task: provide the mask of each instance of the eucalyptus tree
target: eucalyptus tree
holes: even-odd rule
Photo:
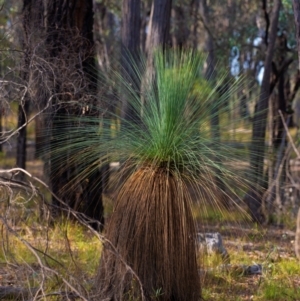
[[[264,66],[265,67],[264,72],[260,95],[256,107],[253,123],[252,139],[250,161],[250,169],[252,176],[253,186],[247,195],[245,199],[249,207],[252,218],[258,221],[262,221],[264,217],[262,211],[262,187],[264,187],[264,168],[265,146],[266,127],[268,110],[268,104],[270,93],[270,79],[272,67],[272,62],[277,34],[279,14],[281,6],[281,0],[276,0],[273,7],[270,28],[267,51]]]

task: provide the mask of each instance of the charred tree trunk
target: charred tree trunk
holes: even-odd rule
[[[18,128],[20,128],[17,139],[16,167],[26,169],[26,153],[27,135],[26,131],[27,127],[26,123],[27,121],[29,110],[29,104],[30,100],[28,91],[26,90],[23,99],[19,105],[18,110]],[[29,36],[31,13],[31,7],[32,5],[31,0],[24,0],[23,5],[23,48],[25,52],[23,60],[23,64],[21,74],[21,78],[23,81],[27,90],[29,79],[29,75],[30,59],[31,55],[30,53]],[[19,176],[19,179],[23,180],[24,176],[22,172]]]
[[[86,114],[93,117],[99,117],[100,112],[96,109],[98,100],[96,99],[97,91],[97,84],[98,80],[97,69],[94,50],[93,27],[94,21],[93,4],[92,0],[87,1],[83,0],[77,10],[77,25],[82,34],[82,37],[88,41],[87,47],[88,55],[87,59],[84,60],[82,65],[85,78],[87,85],[87,92],[93,95],[88,104],[91,108]],[[99,168],[87,178],[88,185],[84,191],[82,203],[84,203],[83,212],[90,218],[96,221],[91,224],[94,229],[102,231],[104,226],[104,209],[102,200],[103,184],[103,177],[102,170]],[[82,10],[86,13],[81,17]],[[101,224],[97,223],[98,220]]]
[[[30,101],[27,92],[26,93],[23,103],[19,104],[18,111],[18,128],[22,128],[19,131],[17,139],[17,147],[16,162],[16,166],[23,169],[26,169],[26,162],[27,152],[26,148],[27,142],[27,131],[26,133],[27,126],[26,124],[28,116],[29,110],[29,103]],[[19,174],[19,179],[23,179],[23,174]]]
[[[68,133],[68,128],[76,126],[76,117],[83,115],[96,119],[99,113],[97,109],[97,77],[96,64],[94,56],[93,29],[93,0],[84,0],[78,1],[74,0],[67,2],[48,1],[48,37],[47,44],[51,61],[56,61],[57,66],[55,82],[53,93],[58,95],[53,101],[53,111],[51,149],[65,148],[64,153],[60,153],[60,158],[51,157],[51,168],[50,175],[53,192],[70,207],[75,210],[83,213],[94,221],[90,224],[96,229],[102,230],[104,222],[103,217],[102,192],[102,177],[100,169],[96,169],[91,173],[85,173],[84,178],[77,176],[83,171],[88,169],[90,162],[81,161],[81,158],[71,158],[68,149],[72,147],[72,139]],[[60,212],[61,203],[53,198],[54,211]],[[74,116],[75,120],[71,121]]]

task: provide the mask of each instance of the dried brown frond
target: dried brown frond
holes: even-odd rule
[[[98,293],[103,299],[114,300],[138,300],[143,293],[146,300],[198,300],[200,296],[200,282],[196,260],[195,237],[195,227],[190,206],[190,196],[185,184],[179,175],[171,172],[164,168],[144,166],[137,169],[125,183],[118,194],[114,211],[107,227],[107,238],[115,247],[118,254],[122,254],[122,259],[107,246],[101,259],[99,271],[96,282],[99,286]],[[125,261],[136,274],[138,279],[132,273],[124,264]],[[142,282],[142,288],[138,284]]]

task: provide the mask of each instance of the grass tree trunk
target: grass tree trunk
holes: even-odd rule
[[[263,221],[264,217],[262,211],[262,189],[265,185],[264,172],[265,142],[266,128],[268,112],[268,104],[270,92],[270,79],[272,68],[272,60],[274,52],[278,26],[278,21],[281,4],[281,0],[275,0],[272,13],[268,44],[266,56],[264,64],[264,72],[260,94],[255,110],[253,121],[252,140],[251,146],[250,167],[250,171],[252,175],[251,181],[253,186],[246,195],[245,200],[249,208],[252,219],[259,222]]]
[[[107,238],[114,248],[107,244],[101,262],[97,283],[105,283],[100,296],[112,300],[140,300],[142,295],[148,300],[180,301],[189,300],[199,300],[200,290],[200,284],[195,253],[195,227],[190,206],[190,197],[189,192],[181,178],[163,168],[154,169],[147,165],[141,167],[130,177],[117,196],[115,209],[107,229]]]

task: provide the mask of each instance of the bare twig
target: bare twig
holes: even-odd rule
[[[293,149],[295,152],[298,158],[300,158],[300,154],[294,143],[294,142],[289,132],[288,128],[286,124],[282,113],[280,109],[279,112],[279,113],[282,120],[282,122],[284,126],[286,133],[293,148]]]
[[[65,206],[66,210],[80,222],[84,226],[90,230],[105,246],[109,248],[110,252],[117,256],[120,261],[133,276],[136,280],[140,287],[141,295],[141,300],[144,301],[145,297],[143,291],[143,287],[141,282],[138,276],[120,255],[114,245],[107,239],[102,235],[96,231],[86,222],[91,220],[86,216],[73,210],[67,206],[67,204],[51,191],[50,187],[44,182],[38,178],[34,176],[27,171],[21,168],[13,168],[6,170],[0,170],[0,174],[3,173],[9,173],[14,174],[20,172],[22,172],[31,179],[36,181],[45,187],[59,202]],[[82,300],[89,301],[85,297],[81,295],[79,291],[66,279],[58,272],[45,265],[42,261],[39,254],[40,252],[44,256],[48,257],[59,264],[55,259],[41,251],[32,246],[29,242],[24,239],[13,230],[2,217],[1,219],[7,229],[30,250],[37,259],[39,266],[45,271],[51,272],[60,278],[72,291],[76,293],[78,297],[82,298]],[[42,289],[40,287],[39,291]],[[45,292],[43,292],[44,297]],[[35,294],[38,295],[38,292]],[[9,185],[9,183],[6,184]]]

